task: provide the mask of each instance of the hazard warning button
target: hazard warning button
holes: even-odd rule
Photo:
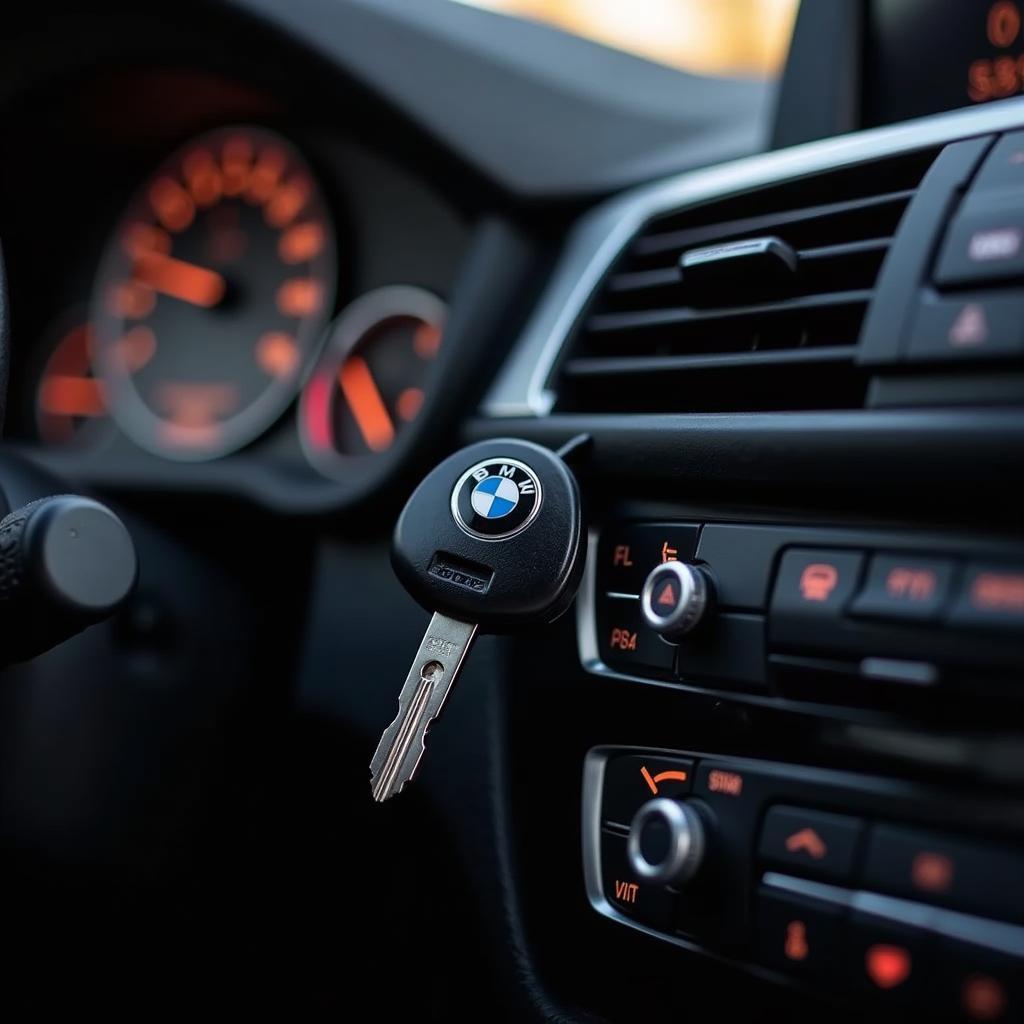
[[[664,579],[656,585],[653,601],[658,610],[666,614],[675,610],[679,602],[680,590],[674,578]]]
[[[641,593],[641,610],[647,624],[668,640],[675,641],[693,630],[705,615],[709,605],[711,593],[710,583],[704,571],[697,567],[683,562],[672,562],[658,566],[648,575]]]
[[[1024,291],[964,294],[950,297],[926,299],[919,307],[911,333],[908,356],[912,361],[967,360],[1024,356]]]

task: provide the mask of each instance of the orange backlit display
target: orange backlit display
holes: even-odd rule
[[[868,5],[867,45],[863,81],[862,121],[868,127],[1015,96],[1024,91],[1024,0],[964,0],[958,3],[937,4],[935,0],[902,0],[892,3],[878,1]]]
[[[300,436],[308,458],[323,474],[345,480],[363,463],[355,461],[397,450],[404,431],[422,415],[436,358],[442,348],[443,303],[435,296],[419,288],[397,286],[378,289],[357,298],[338,318],[332,328],[321,360],[303,391],[299,412]],[[305,225],[303,221],[284,231],[286,239]],[[316,239],[315,233],[303,231],[302,245]]]
[[[214,458],[249,442],[269,426],[295,397],[301,377],[319,343],[335,300],[335,241],[326,205],[301,154],[280,136],[254,125],[213,130],[189,142],[157,168],[129,204],[100,264],[92,307],[95,335],[94,353],[115,420],[134,441],[163,455],[188,459]],[[47,399],[92,409],[86,384],[70,385],[54,377],[46,393]]]
[[[986,34],[989,44],[999,52],[974,59],[970,64],[967,73],[967,97],[974,102],[983,102],[1015,95],[1024,88],[1024,52],[1021,48],[1021,12],[1019,4],[1010,0],[999,0],[988,9],[986,21]]]

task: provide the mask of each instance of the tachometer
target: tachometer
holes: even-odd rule
[[[441,344],[445,305],[436,296],[419,288],[393,285],[365,294],[347,306],[332,327],[321,359],[304,389],[300,403],[300,434],[305,451],[313,465],[327,476],[345,481],[356,470],[359,459],[386,452],[394,445],[399,434],[417,418],[425,397],[428,374]]]
[[[306,162],[289,142],[265,129],[247,126],[218,129],[189,142],[160,166],[130,203],[101,261],[92,303],[94,349],[116,423],[140,445],[168,457],[184,460],[210,459],[237,449],[260,435],[287,407],[323,333],[334,299],[335,253],[333,232],[326,205]]]

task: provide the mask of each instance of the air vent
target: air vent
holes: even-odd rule
[[[904,212],[937,151],[930,150],[789,182],[650,220],[611,269],[577,327],[559,376],[557,410],[580,412],[652,412],[801,410],[862,407],[867,380],[853,363],[858,336],[884,258]]]

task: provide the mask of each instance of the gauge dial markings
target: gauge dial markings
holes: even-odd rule
[[[325,202],[299,152],[281,137],[260,127],[242,126],[215,130],[186,144],[162,165],[132,201],[102,263],[94,293],[98,364],[109,391],[114,419],[135,442],[164,456],[191,460],[214,458],[247,444],[272,423],[291,400],[318,343],[334,297],[335,244]]]
[[[428,395],[435,359],[441,344],[445,306],[436,296],[413,286],[388,286],[361,296],[342,312],[331,329],[324,354],[302,394],[300,405],[300,437],[309,460],[326,475],[341,480],[359,472],[366,459],[387,453],[418,418]]]

